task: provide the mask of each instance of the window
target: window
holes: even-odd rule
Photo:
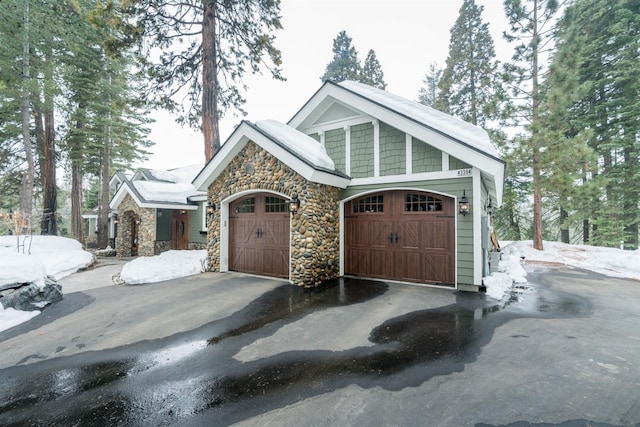
[[[384,211],[384,203],[382,194],[377,196],[372,196],[363,198],[353,202],[353,213],[380,213]]]
[[[424,194],[406,193],[405,200],[405,212],[437,212],[443,210],[443,204],[442,199],[429,195]]]
[[[269,196],[265,196],[265,213],[281,213],[288,212],[288,205],[284,199],[277,197]]]
[[[251,197],[253,198],[248,198],[241,201],[236,204],[235,211],[237,213],[254,213],[255,209],[255,198]]]

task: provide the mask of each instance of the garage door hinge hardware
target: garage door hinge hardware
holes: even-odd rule
[[[264,234],[262,230],[260,229],[262,228],[258,228],[256,232],[257,236],[257,238],[262,238],[263,233]]]

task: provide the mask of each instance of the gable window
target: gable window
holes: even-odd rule
[[[265,196],[265,213],[278,213],[289,212],[289,208],[285,200],[281,198],[277,197],[269,196]]]
[[[358,200],[353,203],[353,213],[379,213],[384,211],[384,195],[378,195],[376,196],[371,196],[363,198]]]
[[[255,198],[251,197],[253,198],[248,198],[241,201],[237,203],[235,209],[235,213],[254,213],[255,211]]]
[[[405,198],[405,212],[438,212],[443,210],[443,202],[441,198],[436,197],[429,195],[413,193],[406,193]]]

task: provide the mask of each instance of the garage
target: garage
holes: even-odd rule
[[[276,195],[268,193],[254,193],[236,200],[230,204],[229,227],[229,270],[252,274],[285,278],[289,277],[290,220],[289,207],[285,199]]]
[[[455,204],[453,198],[433,193],[418,191],[400,191],[396,190],[371,194],[348,201],[345,205],[345,257],[344,268],[347,275],[448,286],[455,286]]]

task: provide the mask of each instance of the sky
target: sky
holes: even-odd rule
[[[221,142],[225,141],[243,118],[253,122],[268,119],[274,119],[286,123],[321,86],[320,77],[333,56],[333,41],[340,31],[346,31],[358,53],[359,59],[363,63],[368,51],[373,48],[381,65],[388,91],[415,101],[431,63],[435,62],[443,69],[448,54],[450,30],[458,16],[463,0],[281,0],[281,11],[283,30],[277,31],[275,45],[282,51],[284,82],[273,80],[269,74],[251,76],[245,79],[248,89],[245,95],[247,101],[244,108],[248,115],[244,117],[229,112],[220,122]],[[157,144],[151,148],[152,156],[140,166],[158,169],[168,169],[193,164],[204,163],[204,148],[202,135],[197,131],[177,125],[174,116],[158,110],[152,115],[156,120],[149,138]],[[510,47],[502,38],[502,33],[506,28],[502,0],[476,0],[477,4],[484,7],[482,17],[489,25],[499,59],[510,58]]]
[[[482,280],[487,288],[486,295],[499,301],[509,297],[515,284],[527,283],[525,264],[531,262],[539,262],[580,268],[613,277],[628,278],[640,281],[640,250],[626,251],[621,249],[579,245],[569,245],[557,242],[544,241],[544,251],[539,251],[532,248],[532,241],[521,241],[517,242],[501,242],[502,254],[498,270]],[[32,255],[20,254],[16,253],[16,236],[0,236],[0,287],[16,283],[35,283],[39,286],[44,285],[44,276],[49,275],[58,280],[87,267],[93,262],[93,255],[83,250],[78,242],[72,239],[55,236],[33,236],[31,244]],[[172,250],[153,257],[138,257],[124,265],[119,276],[129,285],[158,282],[198,274],[206,269],[207,251],[178,251]],[[40,311],[27,312],[3,308],[0,303],[0,332],[24,322],[38,315]],[[62,294],[68,293],[62,283]]]

